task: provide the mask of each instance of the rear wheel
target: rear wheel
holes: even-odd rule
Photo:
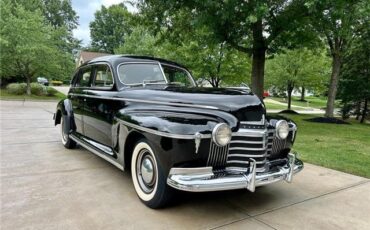
[[[69,133],[66,133],[65,130],[65,125],[66,125],[64,121],[64,117],[62,115],[61,120],[60,126],[61,128],[61,139],[64,146],[69,149],[72,149],[76,147],[77,143],[74,141],[69,137]]]
[[[159,208],[164,206],[170,201],[172,197],[173,189],[168,186],[166,182],[166,177],[163,173],[162,167],[158,162],[155,154],[153,150],[145,139],[141,139],[136,145],[133,152],[131,163],[131,171],[133,183],[137,194],[141,201],[146,205],[151,208]]]

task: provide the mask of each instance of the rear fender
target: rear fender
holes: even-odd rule
[[[75,125],[71,101],[69,99],[65,99],[61,101],[60,101],[57,106],[57,110],[55,118],[55,125],[59,124],[61,123],[61,119],[63,119],[64,125],[64,131],[65,133],[69,133],[72,131],[76,130],[76,125]]]

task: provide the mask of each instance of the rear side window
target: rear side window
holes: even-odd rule
[[[97,65],[95,68],[95,73],[94,84],[92,84],[96,87],[111,88],[113,85],[113,77],[110,69],[109,66],[105,65]]]
[[[80,69],[79,73],[79,77],[75,85],[77,87],[90,87],[90,82],[91,78],[92,68],[90,67],[86,67],[81,69]]]

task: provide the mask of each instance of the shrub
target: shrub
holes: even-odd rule
[[[10,83],[12,84],[8,84],[6,88],[8,93],[11,94],[18,95],[22,95],[26,93],[27,86],[26,83]]]
[[[51,87],[46,87],[47,96],[52,96],[56,95],[58,91],[55,89]]]
[[[45,95],[46,93],[46,87],[38,83],[31,83],[31,94],[41,96],[41,95]]]
[[[51,84],[55,86],[60,86],[64,83],[61,81],[54,80],[50,82],[52,83]]]

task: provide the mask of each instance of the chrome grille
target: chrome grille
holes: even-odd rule
[[[211,141],[210,148],[210,152],[207,163],[207,166],[212,166],[216,169],[221,169],[226,168],[227,170],[244,171],[248,171],[249,167],[249,163],[253,158],[256,162],[256,168],[257,172],[263,172],[268,170],[269,164],[268,158],[273,155],[279,153],[282,149],[286,148],[288,138],[294,139],[294,136],[296,131],[296,127],[290,124],[290,133],[287,139],[283,140],[278,139],[275,134],[275,128],[270,126],[267,129],[265,125],[245,125],[245,122],[244,125],[239,131],[232,134],[232,138],[230,144],[224,147],[219,147]]]
[[[280,139],[276,137],[275,133],[275,129],[269,129],[268,132],[268,142],[267,155],[270,156],[276,154],[277,154],[283,149],[286,147],[287,139],[281,140]]]
[[[212,141],[210,141],[210,150],[207,163],[207,166],[213,166],[215,169],[223,167],[226,165],[227,157],[229,149],[229,145],[224,146],[222,147],[218,146]]]
[[[265,129],[240,129],[238,133],[234,133],[230,144],[226,167],[228,169],[242,171],[248,171],[249,163],[253,158],[256,162],[257,172],[261,172],[265,170],[265,165],[267,162],[267,149],[268,145],[267,130]]]

